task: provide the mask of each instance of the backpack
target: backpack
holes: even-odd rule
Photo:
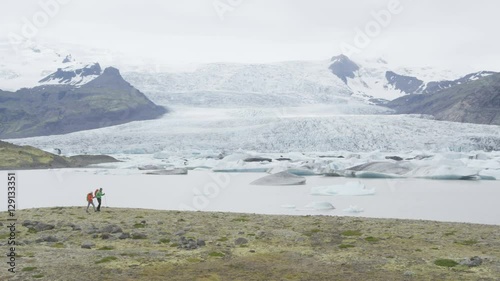
[[[87,201],[89,202],[93,201],[93,197],[92,192],[91,192],[87,194]]]

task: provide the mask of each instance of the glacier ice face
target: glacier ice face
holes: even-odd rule
[[[498,126],[493,126],[434,121],[403,116],[371,115],[339,115],[322,112],[311,116],[305,109],[303,113],[295,111],[289,115],[274,115],[273,110],[263,111],[261,115],[236,117],[232,114],[243,111],[239,109],[197,109],[191,108],[177,110],[157,120],[141,121],[110,127],[56,136],[10,140],[19,145],[32,145],[45,149],[60,148],[65,154],[100,153],[107,154],[128,153],[147,154],[161,152],[166,155],[179,153],[188,157],[195,151],[237,152],[235,151],[284,152],[342,151],[363,152],[380,150],[397,152],[418,150],[433,152],[460,151],[464,152],[485,149],[491,146],[496,140],[500,140],[500,131]],[[481,136],[480,141],[474,136]]]

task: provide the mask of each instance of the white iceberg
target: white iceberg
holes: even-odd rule
[[[364,211],[364,209],[354,205],[351,205],[347,208],[342,210],[345,212],[350,213],[359,213]]]
[[[294,175],[287,172],[281,172],[274,174],[270,175],[260,178],[256,180],[251,183],[253,185],[266,185],[270,186],[291,185],[302,185],[306,183],[306,179],[303,177]]]
[[[408,178],[409,177],[445,180],[480,180],[479,170],[467,167],[449,166],[421,166],[416,168],[407,174]]]
[[[313,202],[309,204],[308,204],[303,208],[306,210],[332,210],[336,208],[330,203],[328,202]]]

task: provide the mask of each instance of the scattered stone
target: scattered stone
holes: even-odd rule
[[[181,231],[176,231],[178,232],[174,233],[174,235],[179,236],[185,235],[187,233],[183,230],[179,230]]]
[[[257,251],[253,250],[249,250],[250,253],[255,253]]]
[[[161,221],[158,221],[157,224],[159,225],[163,225],[165,223]]]
[[[55,227],[55,226],[51,224],[47,224],[42,222],[38,222],[37,224],[30,227],[38,232],[54,229]]]
[[[81,248],[88,249],[92,249],[90,248],[95,247],[95,244],[91,242],[86,241],[88,242],[83,242],[81,246]]]
[[[3,223],[0,222],[0,227],[3,226]]]
[[[104,239],[105,240],[110,238],[112,236],[108,233],[105,233],[101,234],[101,239]]]
[[[406,277],[411,277],[415,275],[415,273],[411,271],[406,271],[402,274]]]
[[[99,237],[98,234],[93,234],[92,237],[94,239],[98,238]]]
[[[147,235],[143,233],[132,233],[131,236],[132,239],[147,239]]]
[[[114,224],[110,225],[108,225],[104,227],[99,231],[102,233],[109,233],[113,234],[116,233],[122,233],[123,231],[120,227]]]
[[[37,222],[35,223],[29,220],[25,220],[22,224],[22,226],[28,227],[32,226],[37,223],[39,222]]]
[[[200,248],[201,247],[206,245],[206,242],[204,240],[200,239],[197,240],[197,244]]]
[[[52,224],[47,224],[42,222],[26,220],[21,224],[24,226],[37,232],[49,230],[53,229],[56,227]]]
[[[121,235],[117,238],[122,239],[126,239],[130,238],[130,234],[128,233],[121,233]]]
[[[460,262],[461,265],[465,265],[469,267],[476,267],[481,265],[483,261],[483,259],[477,256],[475,256],[468,259],[465,259]]]
[[[57,237],[53,236],[45,236],[43,237],[42,237],[36,240],[37,243],[46,242],[57,242],[60,240]]]
[[[146,220],[142,220],[141,223],[142,224],[146,224]]]
[[[234,243],[236,244],[234,245],[240,245],[247,244],[248,242],[248,240],[244,238],[239,237],[241,238],[236,239]]]
[[[91,234],[100,233],[99,229],[93,226],[86,231],[87,234]]]

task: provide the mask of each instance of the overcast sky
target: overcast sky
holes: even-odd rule
[[[492,0],[465,1],[461,0],[366,0],[351,1],[325,0],[102,0],[2,0],[0,7],[0,37],[6,38],[13,33],[22,35],[28,21],[36,25],[36,16],[43,24],[43,3],[64,2],[42,27],[39,23],[34,40],[46,41],[56,44],[72,44],[116,50],[131,57],[148,56],[163,62],[181,63],[218,62],[222,61],[241,62],[265,62],[289,60],[309,60],[326,59],[345,50],[345,45],[355,47],[354,57],[383,57],[389,61],[400,65],[423,66],[427,65],[451,68],[464,68],[500,70],[500,37],[498,36],[500,1]],[[373,13],[391,14],[388,22],[376,23]],[[367,35],[369,43],[359,44],[355,40]],[[369,27],[370,34],[359,35]]]

